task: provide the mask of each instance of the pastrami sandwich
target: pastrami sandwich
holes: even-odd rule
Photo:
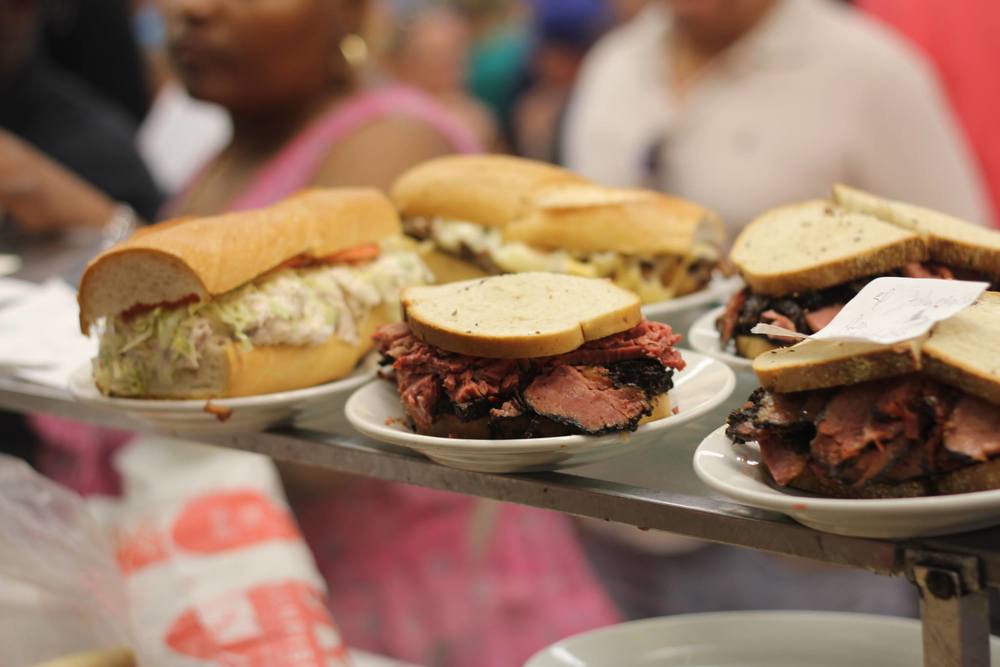
[[[703,289],[718,263],[725,240],[724,228],[718,217],[697,204],[655,192],[637,189],[607,188],[589,183],[566,170],[529,160],[499,156],[453,156],[429,161],[408,171],[393,185],[392,194],[408,234],[432,244],[439,256],[447,257],[452,267],[432,266],[441,282],[490,274],[544,271],[586,277],[606,278],[638,294],[644,303],[661,301]]]
[[[371,335],[377,326],[399,319],[398,293],[402,287],[427,282],[430,276],[414,252],[405,250],[398,218],[389,200],[375,190],[361,189],[308,190],[266,209],[156,224],[91,260],[82,278],[79,293],[81,329],[86,333],[96,326],[100,339],[99,354],[92,364],[95,383],[104,394],[127,397],[180,399],[243,396],[305,387],[346,376],[372,347]]]
[[[405,322],[384,326],[374,335],[385,364],[391,364],[405,412],[414,429],[421,434],[481,438],[541,437],[574,433],[594,434],[635,430],[641,423],[670,414],[668,397],[674,371],[683,369],[685,363],[674,346],[679,339],[667,325],[643,320],[637,296],[607,281],[544,273],[522,273],[428,287],[407,288],[402,295]]]
[[[967,492],[1000,487],[1000,292],[985,292],[977,302],[954,317],[938,323],[927,338],[889,346],[866,343],[811,341],[767,352],[753,362],[761,385],[742,408],[729,415],[727,433],[735,442],[757,442],[767,473],[778,485],[835,497],[862,498],[902,497]]]
[[[730,257],[748,286],[732,296],[717,324],[723,346],[733,345],[740,355],[750,358],[795,340],[750,333],[760,321],[803,333],[815,333],[829,323],[844,305],[875,277],[888,276],[951,278],[987,281],[1000,288],[1000,234],[930,210],[880,198],[839,184],[833,191],[833,201],[819,200],[773,209],[751,222],[735,240]]]

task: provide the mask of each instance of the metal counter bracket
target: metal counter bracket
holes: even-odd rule
[[[904,555],[906,575],[920,590],[924,663],[925,667],[990,667],[990,644],[989,611],[987,590],[982,584],[980,561],[975,557],[907,549]]]

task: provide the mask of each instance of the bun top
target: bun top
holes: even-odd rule
[[[450,352],[489,358],[533,358],[560,354],[574,350],[586,342],[631,329],[642,320],[638,296],[605,280],[546,273],[518,273],[435,286],[409,287],[402,292],[404,316],[413,334],[419,339]]]
[[[1000,404],[1000,292],[985,292],[976,303],[951,318],[938,323],[932,331],[922,350],[926,371],[939,379],[996,404]]]
[[[528,159],[496,155],[459,155],[437,158],[420,164],[407,171],[396,180],[391,191],[391,197],[403,217],[422,217],[471,222],[486,226],[500,227],[523,215],[533,194],[542,188],[561,183],[586,183],[585,179],[559,167]]]
[[[798,292],[817,290],[896,269],[907,263],[926,260],[928,255],[926,246],[917,234],[863,213],[848,211],[827,201],[815,200],[770,210],[752,221],[735,240],[730,257],[751,289],[762,294],[777,296]]]
[[[590,184],[563,184],[542,189],[532,198],[531,207],[524,217],[504,227],[504,236],[508,239],[544,248],[573,250],[583,252],[615,251],[623,254],[646,256],[665,254],[684,255],[698,242],[718,247],[725,243],[725,230],[720,218],[707,209],[690,201],[647,190],[604,187]]]
[[[387,198],[375,189],[308,189],[267,208],[200,218],[179,219],[151,226],[98,255],[88,265],[81,280],[79,295],[81,329],[86,333],[93,322],[101,317],[114,316],[134,306],[176,302],[194,297],[201,301],[223,294],[277,267],[287,260],[298,257],[322,258],[342,250],[377,241],[402,233],[398,216]]]

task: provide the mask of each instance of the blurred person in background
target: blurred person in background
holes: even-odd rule
[[[935,0],[857,0],[856,6],[891,25],[917,45],[933,62],[974,152],[985,179],[991,198],[994,224],[1000,223],[1000,122],[1000,87],[997,83],[996,67],[1000,60],[1000,4],[990,0],[956,0],[946,3]]]
[[[397,81],[411,85],[427,93],[470,129],[483,147],[495,147],[497,140],[497,126],[491,112],[484,104],[465,91],[465,85],[472,34],[470,24],[463,15],[445,3],[420,0],[402,3],[390,18],[392,22],[391,35],[385,48],[384,66],[388,74]]]
[[[516,154],[534,159],[556,163],[561,162],[560,138],[564,110],[581,64],[588,50],[610,24],[613,17],[605,0],[534,0],[531,4],[533,21],[533,46],[526,59],[520,85],[513,104],[510,127],[510,142]]]
[[[301,494],[289,489],[303,530],[331,591],[331,607],[349,645],[429,665],[486,667],[519,664],[534,651],[562,637],[616,620],[616,613],[588,566],[566,517],[553,513],[375,480],[340,477],[324,489]],[[450,152],[477,150],[479,144],[471,133],[429,97],[398,84],[368,87],[366,45],[360,37],[367,9],[364,0],[271,0],[265,4],[234,0],[162,0],[170,53],[180,78],[192,97],[222,105],[231,117],[233,137],[168,207],[174,215],[202,215],[268,205],[307,185],[387,187],[403,170],[422,160]]]
[[[11,222],[24,232],[39,232],[80,227],[102,228],[114,219],[118,201],[127,204],[144,217],[152,218],[160,203],[160,195],[133,145],[135,126],[120,107],[101,96],[94,88],[51,62],[42,48],[41,34],[45,24],[42,0],[0,0],[0,208]]]
[[[531,18],[528,3],[521,0],[453,0],[454,6],[469,20],[473,35],[467,83],[470,92],[490,108],[494,117],[498,119],[505,142],[510,143],[513,106],[522,78],[525,64],[532,45]]]
[[[828,194],[831,183],[843,182],[887,196],[925,205],[983,224],[990,220],[981,184],[956,125],[927,64],[902,41],[847,6],[823,0],[654,0],[632,21],[605,37],[588,56],[569,110],[564,139],[567,165],[601,182],[619,185],[647,184],[705,204],[717,210],[734,232],[765,209],[781,204]]]
[[[654,0],[630,22],[606,35],[588,55],[571,102],[564,136],[566,165],[609,185],[653,187],[698,201],[718,211],[733,233],[769,207],[828,194],[833,183],[844,182],[884,195],[930,206],[982,224],[990,219],[980,182],[955,123],[927,65],[899,39],[845,5],[819,0]],[[754,608],[816,608],[913,614],[917,607],[908,583],[895,581],[666,536],[662,544],[644,544],[630,536],[598,536],[592,529],[586,540],[599,570],[628,616]]]
[[[105,98],[125,112],[134,124],[141,123],[152,101],[150,80],[132,26],[133,0],[108,0],[92,1],[70,0],[42,0],[47,13],[41,36],[44,49],[51,62],[89,84]]]
[[[191,180],[202,165],[221,150],[231,138],[231,127],[228,114],[221,106],[191,98],[177,78],[168,60],[165,23],[157,0],[133,0],[133,28],[145,59],[148,76],[152,86],[153,102],[137,132],[137,146],[157,183],[164,192],[172,196]]]

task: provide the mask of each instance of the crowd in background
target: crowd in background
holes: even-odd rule
[[[825,194],[837,180],[991,225],[1000,218],[1000,92],[990,66],[1000,61],[1000,10],[990,0],[0,0],[0,243],[34,241],[74,226],[106,231],[125,204],[141,221],[264,206],[308,184],[386,186],[408,166],[450,152],[500,151],[566,165],[604,184],[653,187],[697,200],[718,211],[734,233],[764,208]],[[433,664],[487,664],[474,658],[491,641],[498,665],[541,647],[542,642],[618,618],[599,589],[608,586],[625,617],[742,606],[806,606],[826,600],[832,608],[914,613],[907,585],[856,579],[854,573],[791,566],[776,571],[776,560],[687,545],[666,555],[640,552],[605,538],[588,536],[589,561],[598,568],[601,584],[595,583],[563,517],[505,507],[495,515],[469,499],[378,483],[350,487],[373,525],[390,521],[403,537],[408,527],[434,515],[439,540],[417,533],[366,585],[384,586],[385,571],[411,567],[417,550],[429,568],[449,562],[456,573],[442,589],[454,603],[436,602],[452,616],[414,639],[408,625],[434,583],[421,590],[404,575],[390,581],[399,596],[380,608],[358,573],[371,569],[364,546],[332,543],[325,533],[358,521],[358,512],[345,512],[343,489],[298,498],[299,518],[334,594],[334,610],[351,643]],[[461,547],[470,525],[494,537],[475,567],[467,567]],[[486,580],[494,597],[477,608],[480,616],[461,619],[468,592]],[[547,581],[552,605],[525,612],[539,597],[524,582]],[[453,639],[477,622],[476,644]],[[529,566],[518,553],[549,553]]]

